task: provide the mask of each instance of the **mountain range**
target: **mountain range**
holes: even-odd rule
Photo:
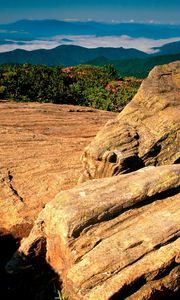
[[[109,64],[113,65],[119,72],[119,75],[123,77],[126,76],[133,76],[139,78],[145,78],[153,67],[157,65],[159,65],[166,64],[171,62],[180,60],[180,53],[177,54],[165,55],[152,56],[152,54],[145,58],[132,58],[121,60],[109,60],[104,57],[99,57],[94,60],[87,62],[89,64],[97,66],[101,66]]]
[[[25,63],[38,64],[42,64],[50,66],[60,65],[65,67],[70,66],[74,66],[80,64],[90,64],[100,66],[107,64],[111,64],[120,71],[121,75],[131,75],[139,77],[144,77],[147,75],[151,68],[158,64],[162,64],[171,62],[180,59],[180,42],[174,42],[155,49],[159,51],[152,55],[143,52],[136,49],[112,48],[102,48],[102,47],[90,49],[78,46],[68,45],[62,45],[50,50],[40,49],[41,50],[28,51],[19,49],[3,53],[0,53],[0,64],[21,64]]]
[[[156,53],[157,56],[157,54],[162,55],[169,54],[167,55],[171,54],[175,54],[180,53],[180,41],[176,41],[178,42],[169,43],[164,45],[160,47],[155,47],[153,49],[159,52]]]
[[[154,24],[118,23],[113,23],[83,22],[76,21],[72,22],[53,20],[23,20],[12,23],[0,25],[0,46],[16,45],[14,50],[0,53],[0,64],[21,64],[25,63],[38,64],[42,64],[50,66],[60,65],[65,67],[70,66],[74,66],[80,64],[89,64],[98,65],[111,64],[119,70],[120,74],[125,75],[131,75],[141,77],[145,77],[153,66],[159,64],[168,63],[172,61],[180,59],[180,38],[180,25]],[[91,38],[103,40],[103,37],[109,36],[109,43],[112,36],[116,36],[118,40],[124,37],[133,42],[135,37],[143,43],[145,39],[157,41],[167,40],[173,37],[179,41],[164,44],[156,43],[156,45],[163,45],[156,47],[152,47],[151,55],[138,49],[125,47],[99,47],[89,48],[73,44],[71,39],[73,35],[82,37],[87,39]],[[45,41],[52,43],[55,36],[60,36],[57,45],[62,45],[48,49],[39,49],[30,51],[31,47],[24,49],[22,47],[29,45],[36,42],[38,48],[38,42]],[[21,46],[22,49],[15,49]]]
[[[14,38],[18,39],[21,38],[26,40],[31,39],[43,37],[49,37],[63,34],[68,35],[85,35],[108,36],[118,36],[125,35],[133,37],[144,37],[154,39],[171,38],[180,36],[180,25],[161,24],[139,23],[106,23],[91,21],[86,21],[82,22],[78,21],[47,20],[28,20],[20,20],[16,22],[7,24],[0,24],[0,39],[5,38]]]
[[[50,66],[56,65],[71,66],[88,63],[87,61],[93,60],[99,57],[104,57],[109,60],[118,60],[130,58],[143,58],[149,55],[139,50],[134,49],[114,48],[94,48],[90,49],[78,46],[68,45],[62,45],[50,50],[40,49],[41,50],[28,51],[19,49],[12,51],[4,53],[0,53],[0,64],[9,63],[19,63],[44,64]]]

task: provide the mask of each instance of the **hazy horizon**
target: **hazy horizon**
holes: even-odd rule
[[[91,20],[105,22],[129,22],[162,23],[171,24],[180,23],[179,13],[180,9],[180,4],[179,0],[152,0],[149,2],[142,0],[85,0],[87,1],[81,0],[37,0],[16,0],[14,5],[14,0],[0,0],[0,23],[8,23],[23,19],[47,19],[70,20]]]
[[[120,20],[105,20],[86,18],[82,19],[72,18],[63,18],[65,19],[57,18],[42,18],[34,18],[26,17],[28,18],[23,18],[15,19],[11,21],[9,21],[0,22],[0,25],[5,25],[9,24],[16,23],[27,20],[28,21],[61,21],[71,23],[79,22],[82,23],[87,22],[91,23],[92,22],[96,23],[109,24],[141,24],[160,25],[180,26],[180,21],[176,23],[174,22],[163,22],[151,20],[144,21],[138,20],[140,21],[135,21],[134,19]]]
[[[152,0],[149,2],[142,0],[78,0],[25,0],[0,0],[0,52],[11,51],[15,49],[35,50],[38,49],[51,49],[63,44],[68,45],[77,45],[89,48],[104,47],[115,47],[134,48],[149,53],[155,53],[154,47],[159,47],[172,42],[180,41],[180,20],[179,16],[180,8],[180,4],[179,0]],[[99,26],[98,31],[89,30],[88,26],[84,25],[84,28],[79,31],[78,26],[74,29],[72,28],[68,29],[62,26],[62,31],[60,26],[58,27],[59,31],[51,28],[51,24],[43,30],[39,30],[38,24],[35,29],[31,30],[31,26],[25,28],[13,26],[11,27],[4,26],[22,20],[54,20],[65,21],[66,23],[77,22],[89,22],[89,28],[92,22],[115,25],[108,28],[102,26],[102,30]],[[113,30],[117,24],[134,24],[131,30]],[[142,24],[153,25],[150,29],[139,30],[134,26],[137,24]],[[166,34],[166,28],[159,29],[162,24],[172,28],[178,26],[174,31],[168,29]],[[159,35],[156,34],[156,28],[158,29]],[[158,26],[152,30],[153,26]],[[154,29],[154,34],[150,34]],[[45,31],[49,32],[49,36]]]
[[[30,51],[40,49],[51,49],[61,45],[76,45],[88,48],[107,47],[112,47],[117,48],[121,47],[126,48],[134,48],[147,53],[154,53],[158,51],[152,48],[157,47],[157,48],[169,43],[180,41],[180,25],[175,26],[173,25],[149,24],[145,23],[135,23],[131,22],[124,25],[121,23],[112,24],[106,23],[96,23],[97,26],[90,22],[81,23],[68,21],[59,23],[56,21],[51,20],[33,21],[30,23],[25,19],[24,21],[0,25],[0,52],[6,52],[18,49],[22,49]]]

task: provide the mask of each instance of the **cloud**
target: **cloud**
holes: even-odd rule
[[[111,36],[99,37],[90,35],[78,36],[73,36],[68,36],[68,38],[72,41],[68,41],[64,43],[66,44],[77,45],[89,48],[104,47],[116,47],[131,48],[135,48],[142,51],[149,53],[154,53],[159,51],[151,48],[155,47],[160,47],[168,43],[174,42],[176,41],[180,41],[180,37],[175,38],[163,39],[156,40],[152,39],[144,38],[133,38],[129,36],[124,35],[120,36]],[[54,40],[58,42],[58,40],[61,45],[63,39],[65,39],[65,36],[59,35],[60,36],[56,36],[51,40]]]
[[[16,49],[23,49],[29,51],[40,49],[52,49],[60,45],[60,43],[59,42],[54,40],[54,41],[41,40],[23,41],[9,40],[8,42],[4,41],[4,44],[0,45],[0,52],[5,52],[12,51]],[[9,43],[10,42],[12,43]]]
[[[15,49],[24,49],[29,51],[39,49],[51,49],[63,44],[68,45],[78,45],[84,47],[90,48],[103,47],[112,47],[135,48],[139,50],[143,51],[147,53],[155,53],[159,51],[152,48],[156,47],[160,47],[168,43],[180,41],[180,37],[174,38],[154,40],[155,39],[141,38],[133,38],[129,36],[124,35],[120,36],[111,36],[99,37],[92,35],[59,35],[47,40],[41,40],[23,41],[11,40],[11,45],[4,41],[5,43],[0,45],[0,52],[11,51]]]

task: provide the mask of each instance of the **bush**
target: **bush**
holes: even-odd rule
[[[100,109],[118,111],[133,97],[137,90],[140,83],[134,79],[130,79],[118,81],[117,73],[113,66],[109,65],[102,67],[97,67],[89,65],[81,65],[69,68],[57,67],[49,67],[42,65],[35,65],[26,64],[22,65],[5,65],[0,67],[0,97],[7,99],[13,99],[17,101],[30,101],[49,102],[63,104],[73,104],[89,106]]]

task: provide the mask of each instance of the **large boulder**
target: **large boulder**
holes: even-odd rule
[[[133,99],[116,118],[108,122],[86,148],[82,157],[84,172],[79,181],[82,182],[88,179],[106,177],[129,172],[136,170],[145,166],[153,165],[155,166],[173,164],[179,162],[180,154],[180,140],[179,136],[180,124],[180,60],[166,65],[156,66],[150,73],[147,79],[144,80],[138,92]]]
[[[180,241],[179,237],[180,229],[180,208],[179,203],[180,197],[178,188],[180,184],[180,164],[155,167],[147,167],[129,174],[89,181],[70,190],[59,193],[52,201],[47,204],[40,214],[28,238],[23,239],[21,246],[17,252],[6,266],[6,270],[11,273],[26,269],[26,264],[31,265],[31,260],[38,256],[44,256],[47,262],[60,277],[65,295],[71,300],[81,300],[136,299],[169,299],[178,294],[180,287]]]

